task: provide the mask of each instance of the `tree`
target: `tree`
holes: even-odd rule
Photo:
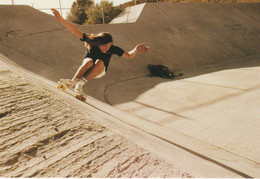
[[[94,1],[92,0],[77,0],[74,2],[73,3],[70,14],[68,15],[67,20],[73,22],[77,24],[82,24],[88,19],[88,15],[86,14],[86,10],[88,10],[94,3]]]
[[[101,4],[94,4],[90,9],[89,7],[86,11],[86,13],[88,17],[85,22],[87,24],[102,24],[103,22],[103,15],[104,17],[104,22],[107,23],[108,23],[113,19],[120,13],[122,12],[122,8],[120,8],[120,6],[115,7],[113,6],[113,2],[109,2],[108,0],[103,0],[99,3]]]

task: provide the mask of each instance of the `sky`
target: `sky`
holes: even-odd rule
[[[50,8],[54,8],[59,9],[60,5],[59,6],[59,1],[61,2],[62,9],[63,8],[67,8],[62,11],[62,14],[65,19],[67,15],[70,11],[70,7],[71,9],[72,3],[76,0],[4,0],[0,0],[0,5],[11,5],[13,1],[15,5],[28,5],[35,8],[47,13],[51,14]],[[108,1],[113,1],[113,4],[116,6],[125,2],[132,1],[130,0],[110,0]],[[102,0],[93,0],[96,2],[94,3],[98,3]]]

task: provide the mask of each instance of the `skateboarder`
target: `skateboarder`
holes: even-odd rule
[[[105,75],[106,71],[107,71],[111,56],[114,54],[127,58],[132,58],[139,52],[144,52],[148,51],[148,47],[146,45],[142,44],[137,45],[134,49],[128,52],[125,51],[119,47],[114,45],[112,37],[108,32],[104,32],[97,34],[87,34],[80,32],[78,28],[71,24],[61,17],[60,13],[56,9],[51,9],[56,18],[60,21],[60,23],[72,33],[78,37],[79,37],[81,41],[85,41],[85,45],[87,50],[85,57],[82,64],[78,69],[76,73],[72,79],[61,79],[60,81],[69,87],[74,88],[75,91],[82,93],[82,88],[85,83],[89,80],[93,78],[100,78]]]

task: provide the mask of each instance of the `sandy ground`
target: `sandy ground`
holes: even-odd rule
[[[143,148],[138,146],[96,122],[93,114],[86,115],[81,113],[74,107],[64,101],[61,96],[55,95],[38,84],[30,80],[19,71],[19,74],[13,71],[11,67],[0,61],[0,104],[1,108],[0,113],[0,133],[1,141],[0,156],[1,160],[0,167],[0,176],[3,177],[190,177],[190,175],[177,169],[172,165]]]

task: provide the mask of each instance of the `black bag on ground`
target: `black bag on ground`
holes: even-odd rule
[[[157,65],[149,64],[147,67],[150,73],[150,76],[155,77],[153,76],[158,77],[159,77],[171,79],[175,78],[175,76],[180,76],[184,74],[180,73],[179,73],[175,75],[175,72],[171,72],[168,67],[161,65]]]
[[[165,66],[161,65],[155,65],[149,64],[147,68],[148,68],[149,71],[151,76],[161,77],[165,78],[169,78],[172,77],[172,72],[170,72],[169,68]]]

